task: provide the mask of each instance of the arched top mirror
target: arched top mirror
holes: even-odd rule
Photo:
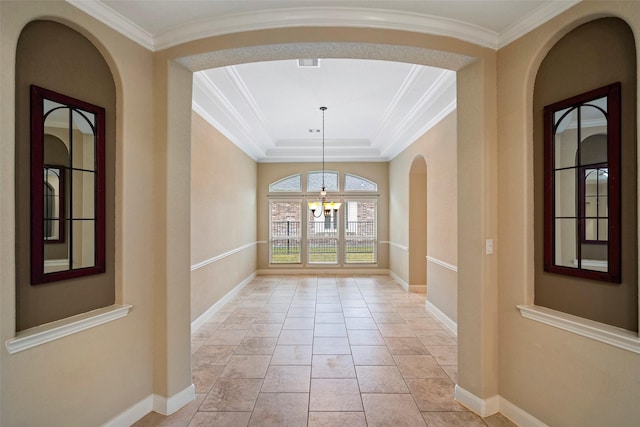
[[[105,197],[104,193],[105,183],[104,167],[105,113],[103,108],[36,86],[31,86],[31,95],[31,283],[37,284],[101,273],[105,272]]]
[[[621,278],[620,245],[620,84],[616,83],[544,107],[545,142],[545,226],[544,263],[545,271],[554,273],[619,283]]]

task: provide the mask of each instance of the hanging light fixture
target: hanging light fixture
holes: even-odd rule
[[[318,201],[308,202],[308,206],[315,218],[319,218],[322,214],[324,212],[325,217],[331,215],[339,209],[342,204],[339,202],[327,201],[327,193],[325,187],[325,139],[325,131],[324,127],[325,119],[325,112],[328,108],[323,106],[319,108],[322,112],[322,189],[318,197]],[[316,211],[319,211],[318,215],[316,215]],[[323,210],[319,210],[321,206]]]

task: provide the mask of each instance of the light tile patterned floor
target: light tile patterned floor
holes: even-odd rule
[[[483,419],[453,400],[457,369],[457,341],[424,310],[425,295],[405,292],[389,275],[369,276],[258,276],[196,332],[192,336],[192,366],[196,400],[168,418],[152,412],[136,423],[137,427],[150,426],[350,426],[476,426],[503,427],[516,425],[499,414]]]

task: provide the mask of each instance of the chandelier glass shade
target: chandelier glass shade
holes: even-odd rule
[[[325,189],[325,112],[328,108],[323,106],[319,108],[322,112],[322,188],[317,201],[312,201],[308,202],[308,206],[315,218],[319,218],[324,213],[325,217],[329,216],[338,211],[342,203],[327,200],[327,193]]]

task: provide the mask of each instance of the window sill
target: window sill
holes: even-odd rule
[[[629,351],[640,354],[640,337],[636,333],[620,328],[572,315],[544,307],[532,305],[517,305],[523,317],[536,321],[595,340]]]
[[[129,312],[131,305],[114,305],[56,321],[22,331],[18,332],[15,337],[6,341],[6,346],[9,354],[13,354],[86,330],[118,319],[126,316]]]

